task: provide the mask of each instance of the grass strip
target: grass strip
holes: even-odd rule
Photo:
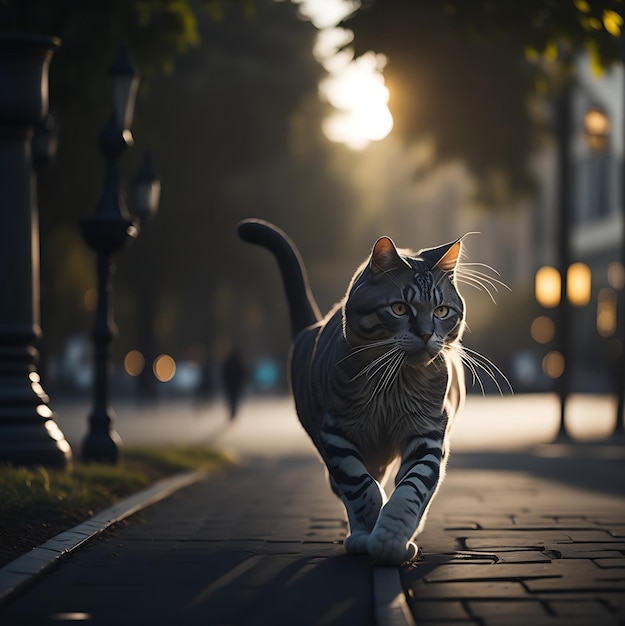
[[[7,464],[0,464],[0,567],[56,535],[85,520],[123,498],[144,488],[159,479],[181,472],[201,469],[214,470],[229,463],[226,455],[200,446],[181,446],[160,447],[148,446],[125,448],[123,463],[118,465],[77,463],[69,470],[55,470],[42,467],[17,467]]]

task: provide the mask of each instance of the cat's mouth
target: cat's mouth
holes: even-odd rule
[[[405,351],[405,363],[412,365],[428,365],[435,360],[436,356],[438,356],[438,351],[432,349],[427,346],[424,346],[419,349]]]

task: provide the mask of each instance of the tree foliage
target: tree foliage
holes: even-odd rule
[[[196,26],[198,39],[207,45],[192,47],[177,60],[174,73],[155,72],[138,99],[132,131],[136,144],[119,161],[131,211],[134,179],[144,148],[150,148],[163,191],[158,215],[119,256],[115,284],[115,314],[120,334],[114,344],[117,359],[131,348],[138,348],[144,333],[155,351],[171,353],[176,359],[190,358],[189,347],[209,348],[220,336],[250,341],[248,353],[283,354],[289,345],[280,284],[268,254],[246,248],[235,235],[238,220],[255,215],[277,222],[292,233],[309,259],[320,256],[314,239],[323,240],[328,249],[335,250],[351,206],[345,184],[329,171],[331,146],[320,134],[324,106],[316,95],[322,70],[311,54],[316,32],[312,25],[298,19],[292,3],[256,0],[252,20],[240,6],[224,4],[220,21],[198,12]],[[100,101],[89,91],[68,81],[63,99],[52,84],[51,99],[60,137],[57,157],[38,174],[42,256],[42,323],[47,352],[59,355],[68,336],[89,333],[93,313],[86,309],[82,298],[95,284],[93,256],[82,240],[77,222],[95,210],[103,183],[104,161],[97,148],[97,137],[109,113],[110,101],[107,68],[114,52],[112,35],[98,76]],[[318,282],[327,285],[328,296],[318,293],[322,302],[334,299],[346,283],[336,271],[328,271]],[[257,265],[266,263],[268,280],[258,281]],[[277,303],[269,315],[264,310],[268,302]],[[60,58],[54,56],[50,70],[54,72]],[[312,259],[311,274],[320,273]],[[158,67],[153,58],[148,66]]]
[[[62,45],[56,56],[52,74],[55,97],[60,100],[67,98],[75,99],[84,91],[95,97],[99,95],[97,77],[111,60],[111,52],[121,40],[128,45],[143,75],[148,76],[158,71],[171,71],[177,56],[200,43],[197,12],[194,7],[198,7],[216,20],[221,19],[228,5],[240,5],[246,11],[252,11],[254,0],[200,0],[196,3],[189,0],[0,0],[0,31],[22,31],[55,36],[61,39]]]
[[[436,149],[436,160],[463,159],[481,182],[482,195],[495,204],[502,195],[525,193],[532,188],[532,177],[528,169],[528,159],[540,140],[539,126],[532,117],[529,102],[539,83],[544,85],[544,67],[535,60],[572,59],[571,54],[582,49],[590,51],[597,65],[604,67],[619,58],[618,36],[622,22],[622,3],[615,0],[600,1],[524,0],[446,0],[438,3],[425,0],[370,0],[344,24],[354,32],[354,48],[357,56],[371,49],[386,55],[385,79],[390,90],[390,108],[395,120],[395,132],[409,141],[430,139]]]

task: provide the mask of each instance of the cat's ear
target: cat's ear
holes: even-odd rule
[[[455,270],[461,255],[462,245],[461,240],[456,241],[433,248],[421,251],[419,255],[427,264],[432,269],[436,268],[448,272]]]
[[[369,264],[369,270],[374,274],[385,273],[397,269],[403,269],[411,267],[400,255],[392,240],[388,237],[381,237],[374,245]]]

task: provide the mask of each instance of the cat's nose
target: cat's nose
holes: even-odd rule
[[[419,335],[421,337],[425,344],[427,344],[429,340],[432,335],[432,333],[423,333]]]

